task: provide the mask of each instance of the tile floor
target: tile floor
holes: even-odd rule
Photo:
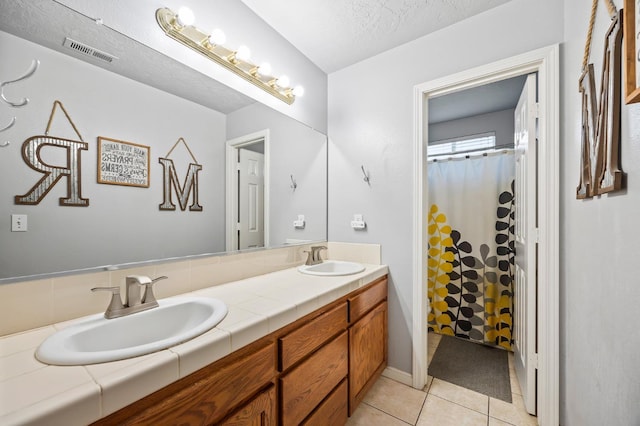
[[[513,355],[509,354],[509,365],[513,403],[508,403],[444,381],[430,377],[423,391],[418,390],[382,376],[367,395],[354,414],[347,422],[347,426],[404,426],[408,425],[421,426],[433,425],[438,426],[500,426],[504,425],[525,426],[537,425],[536,417],[530,415],[525,411],[513,363]],[[439,343],[440,335],[429,333],[429,341],[428,356],[430,361]]]

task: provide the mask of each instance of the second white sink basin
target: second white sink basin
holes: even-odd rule
[[[305,274],[323,276],[338,276],[355,274],[364,271],[365,267],[359,263],[333,260],[329,260],[315,265],[303,265],[298,267],[298,271]]]
[[[149,310],[113,319],[105,319],[103,314],[92,315],[85,320],[63,329],[47,338],[36,351],[36,358],[42,362],[55,365],[82,365],[113,361],[146,354],[170,347],[193,338],[209,330],[223,320],[227,313],[227,306],[218,299],[199,297],[177,297],[158,301],[160,306]]]

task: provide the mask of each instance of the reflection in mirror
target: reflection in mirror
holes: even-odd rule
[[[327,142],[325,136],[286,116],[235,92],[217,93],[225,107],[218,111],[198,100],[186,99],[148,85],[144,75],[136,76],[143,83],[85,62],[77,53],[64,54],[44,46],[53,38],[46,25],[57,26],[50,31],[60,31],[56,14],[64,15],[65,22],[73,21],[74,35],[81,39],[85,28],[98,40],[109,40],[112,46],[135,46],[134,59],[163,65],[148,68],[149,81],[166,71],[177,84],[204,84],[203,76],[162,55],[54,2],[37,0],[33,2],[9,2],[0,19],[0,49],[5,60],[0,61],[0,79],[18,75],[36,58],[42,65],[29,80],[10,88],[12,98],[30,98],[28,106],[9,110],[3,104],[0,114],[16,116],[16,123],[1,136],[13,142],[0,153],[0,217],[6,221],[0,228],[0,283],[18,281],[36,275],[95,268],[222,252],[247,247],[275,247],[293,243],[327,240]],[[63,114],[57,113],[51,123],[49,136],[87,143],[87,149],[80,152],[78,166],[82,197],[90,200],[87,207],[59,206],[59,199],[68,196],[68,177],[62,177],[50,186],[47,194],[35,205],[14,205],[14,196],[27,193],[44,176],[44,172],[33,169],[23,158],[21,143],[32,136],[44,135],[55,99],[61,101],[82,137],[77,135]],[[104,166],[98,155],[98,136],[149,147],[149,187],[98,183],[97,169]],[[240,190],[230,193],[227,175],[237,173],[237,165],[227,170],[229,150],[241,152],[232,144],[253,134],[263,134],[264,180],[240,198]],[[231,235],[238,235],[238,216],[227,213],[241,202],[251,207],[247,229],[262,229],[262,241],[245,243],[240,246],[229,243]],[[40,151],[42,162],[54,167],[68,168],[67,149],[45,145]],[[169,186],[175,210],[161,211],[167,177],[160,158],[170,158],[175,166],[175,181]],[[197,174],[196,189],[188,192],[187,208],[182,210],[178,201],[181,190],[186,188],[188,168],[195,163],[203,167]],[[28,38],[20,32],[20,20],[37,21],[38,9],[47,9],[48,21],[37,22],[42,28]],[[27,215],[27,232],[11,232],[10,218],[16,214]],[[305,216],[305,228],[293,226],[299,214]],[[196,195],[203,211],[189,211]],[[291,175],[296,177],[298,189],[291,189]],[[186,142],[171,150],[180,137]],[[118,52],[121,60],[127,52]]]
[[[327,193],[327,142],[325,136],[259,103],[255,103],[227,115],[227,136],[232,139],[227,143],[227,157],[232,159],[244,151],[245,156],[261,158],[259,153],[238,149],[253,146],[261,141],[264,148],[265,169],[264,182],[264,213],[265,245],[270,246],[324,240],[326,236],[327,211],[326,207]],[[231,210],[227,209],[227,218],[242,217],[239,238],[233,233],[228,233],[227,247],[229,249],[250,247],[255,241],[242,241],[247,234],[252,235],[249,229],[260,222],[257,215],[247,214],[247,209],[242,209],[243,205],[249,208],[258,191],[252,191],[241,186],[227,187],[231,194],[239,194],[238,211],[232,209],[236,202],[232,202]],[[246,165],[233,168],[228,161],[228,169],[237,171],[240,178],[252,174],[256,161],[248,160]],[[304,226],[295,226],[294,222],[300,215],[304,216]],[[292,189],[291,176],[296,177],[296,187]],[[227,182],[233,182],[233,177],[229,176]],[[228,229],[233,229],[233,224],[228,224]]]

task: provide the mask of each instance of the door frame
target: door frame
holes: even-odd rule
[[[428,211],[427,154],[424,141],[428,140],[428,98],[451,93],[534,72],[538,74],[538,140],[538,222],[538,330],[537,391],[538,423],[544,425],[559,425],[559,190],[559,45],[556,44],[414,86],[414,165],[413,223],[414,227],[413,248],[413,366],[412,383],[414,388],[422,389],[427,382],[427,268],[425,255],[427,244],[426,221],[423,216]]]
[[[226,189],[225,193],[226,215],[226,233],[226,251],[237,251],[238,242],[236,228],[237,221],[235,219],[238,213],[237,208],[237,181],[236,177],[237,169],[237,150],[243,147],[262,141],[264,146],[264,247],[269,247],[269,199],[270,177],[270,145],[269,128],[226,141]]]

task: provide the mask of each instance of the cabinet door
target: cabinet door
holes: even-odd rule
[[[349,330],[349,415],[351,415],[366,393],[386,366],[387,360],[387,302],[384,301],[353,325]]]
[[[276,418],[275,414],[276,404],[276,397],[275,386],[272,386],[261,393],[248,403],[239,409],[231,416],[221,423],[221,425],[228,426],[270,426],[276,424]]]

